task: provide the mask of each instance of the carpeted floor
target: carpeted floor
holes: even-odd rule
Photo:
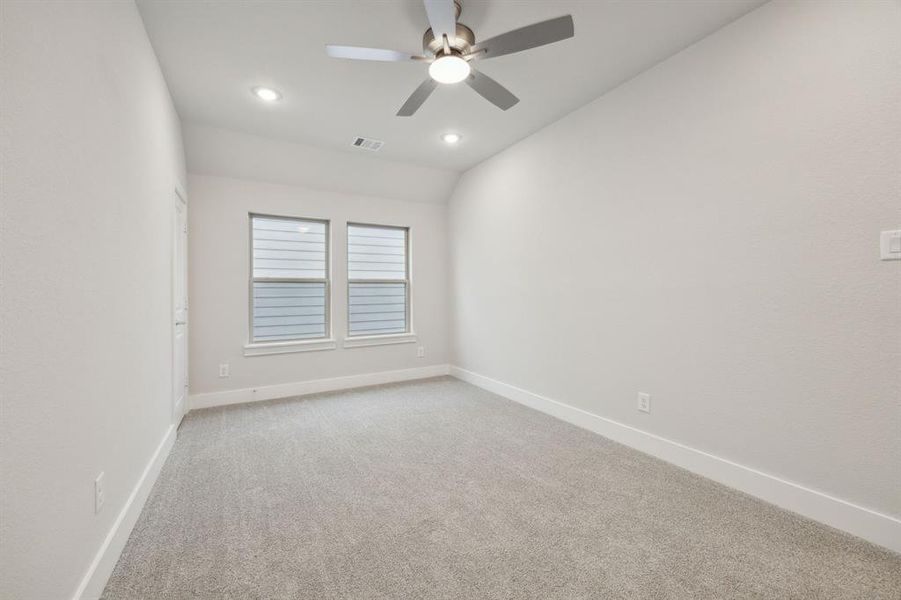
[[[656,598],[901,599],[901,557],[764,503],[452,378],[437,379],[192,412],[183,422],[178,439],[102,598],[109,600],[170,599],[495,598]]]

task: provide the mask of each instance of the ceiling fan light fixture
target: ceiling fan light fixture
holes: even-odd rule
[[[443,84],[452,84],[460,82],[464,80],[470,75],[471,69],[469,63],[461,57],[454,55],[442,55],[429,65],[429,75],[436,81]]]
[[[255,87],[252,91],[256,97],[267,102],[273,102],[281,99],[282,95],[277,91],[271,88],[265,87]]]

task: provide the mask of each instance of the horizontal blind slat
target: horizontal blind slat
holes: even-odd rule
[[[373,226],[358,225],[348,225],[348,236],[358,236],[369,237],[386,238],[405,239],[406,235],[406,229],[399,227]]]
[[[317,306],[289,307],[280,306],[278,307],[255,307],[254,312],[255,319],[262,317],[289,316],[318,316],[323,314],[322,304]]]
[[[374,313],[403,312],[405,311],[405,303],[400,303],[398,304],[380,305],[352,306],[349,313],[353,316]]]
[[[324,234],[326,230],[326,222],[315,221],[300,219],[258,216],[253,216],[253,227],[255,228],[294,231],[304,231],[311,233]]]
[[[254,278],[273,278],[306,279],[321,279],[323,274],[321,270],[303,270],[266,268],[264,269],[254,269]]]
[[[321,242],[280,240],[265,240],[255,239],[253,242],[253,250],[260,250],[265,249],[274,250],[308,252],[323,252],[325,243]]]
[[[404,319],[396,321],[384,321],[360,323],[351,323],[351,334],[368,332],[371,333],[375,332],[384,333],[403,333],[406,331]]]
[[[405,239],[372,238],[357,236],[350,236],[348,239],[349,244],[362,247],[383,248],[403,248],[405,244]]]
[[[360,254],[372,256],[397,256],[404,257],[405,253],[405,247],[372,246],[351,244],[348,247],[348,254]]]
[[[255,327],[272,326],[307,325],[324,325],[324,315],[319,314],[313,315],[300,315],[256,316],[254,323]]]
[[[403,296],[368,296],[364,297],[350,298],[349,306],[367,306],[385,304],[392,304],[405,301]],[[364,284],[355,284],[358,285],[366,285]]]

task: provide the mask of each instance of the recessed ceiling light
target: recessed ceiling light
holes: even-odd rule
[[[449,84],[457,83],[464,80],[469,76],[471,69],[469,63],[465,60],[455,55],[444,55],[437,58],[429,67],[429,75],[436,81],[440,83]]]
[[[446,133],[441,136],[441,138],[444,142],[452,145],[457,143],[461,140],[462,136],[456,133]]]
[[[255,87],[252,91],[256,96],[262,100],[269,102],[273,102],[278,100],[282,97],[280,93],[272,88],[264,87]]]

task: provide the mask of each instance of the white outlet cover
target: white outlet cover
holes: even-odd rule
[[[95,480],[94,485],[94,506],[95,514],[99,514],[105,502],[104,483],[104,474],[102,471]]]
[[[881,260],[901,260],[901,230],[890,230],[888,231],[882,231],[880,237],[880,256]]]
[[[650,394],[644,393],[639,392],[637,398],[637,409],[642,412],[649,413],[650,409],[651,398]]]
[[[229,377],[230,373],[229,363],[221,363],[219,366],[219,378]]]

